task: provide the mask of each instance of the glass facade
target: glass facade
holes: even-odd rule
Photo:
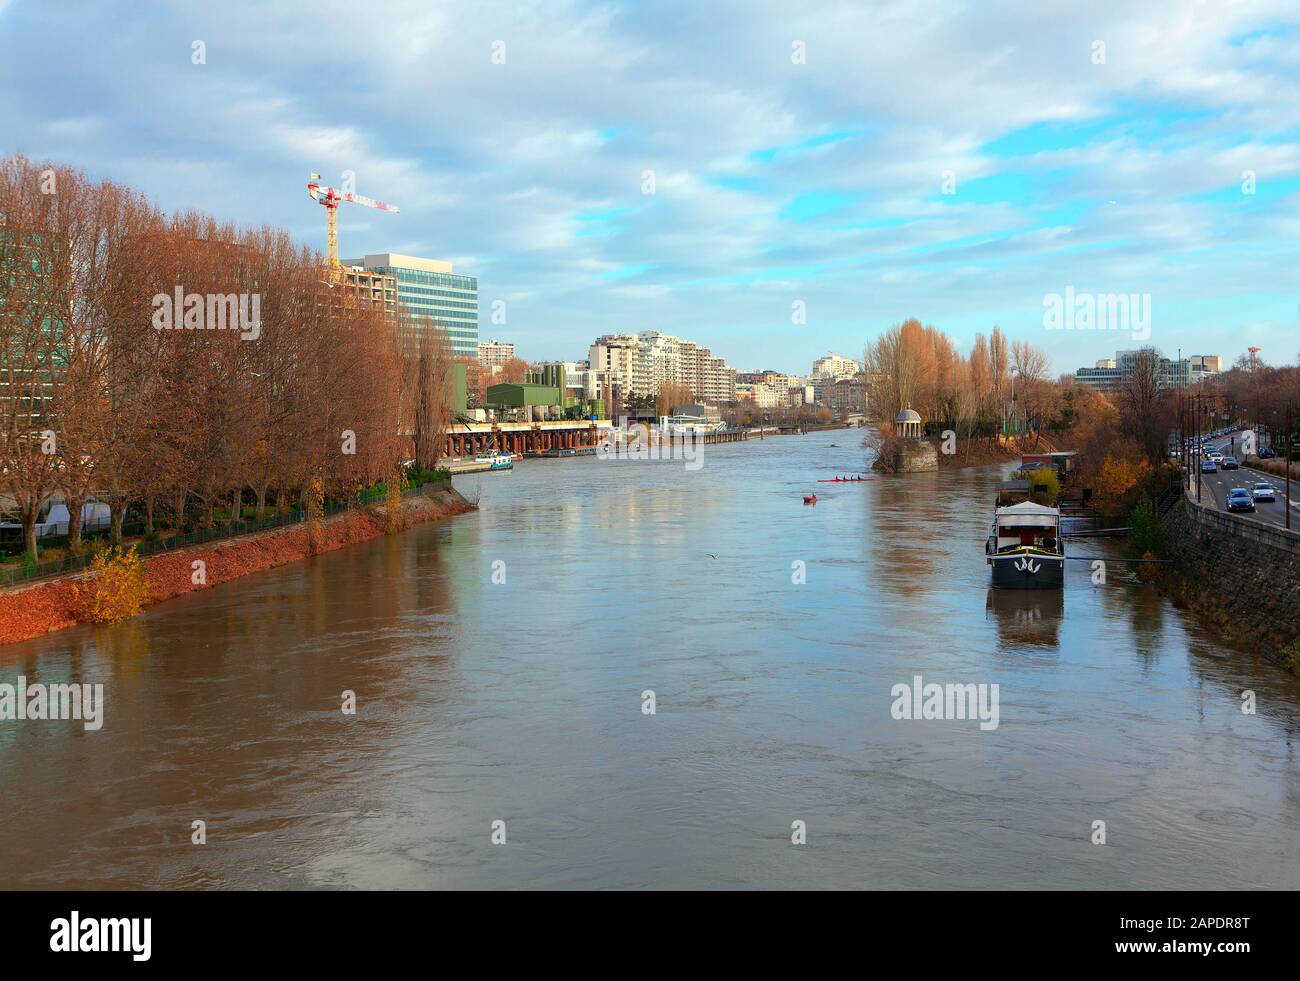
[[[366,267],[369,271],[393,276],[397,280],[399,305],[415,315],[428,317],[445,329],[451,342],[454,356],[478,359],[478,290],[476,277],[415,269],[397,265],[371,265],[367,260]]]

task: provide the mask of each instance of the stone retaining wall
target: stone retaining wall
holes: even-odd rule
[[[1167,549],[1177,563],[1175,575],[1182,580],[1176,591],[1200,612],[1212,614],[1225,633],[1236,640],[1258,644],[1261,652],[1296,670],[1295,645],[1300,644],[1300,532],[1272,527],[1193,502],[1185,493],[1163,518]]]

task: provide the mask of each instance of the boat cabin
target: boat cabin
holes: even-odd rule
[[[1006,548],[1030,546],[1053,552],[1061,552],[1060,531],[1060,513],[1058,509],[1026,501],[1014,505],[996,508],[994,525],[990,536],[994,551],[1000,551]]]

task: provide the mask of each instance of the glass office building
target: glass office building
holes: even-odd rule
[[[413,315],[428,318],[446,331],[455,357],[478,358],[478,290],[476,277],[453,274],[450,262],[390,253],[365,256],[360,262],[350,262],[345,265],[359,265],[371,272],[392,276],[397,280],[398,304]]]

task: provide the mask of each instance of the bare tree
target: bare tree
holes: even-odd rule
[[[1132,371],[1126,378],[1118,393],[1121,412],[1121,423],[1123,431],[1140,445],[1147,458],[1154,462],[1162,460],[1166,454],[1164,448],[1168,431],[1168,422],[1163,411],[1160,381],[1160,357],[1154,349],[1147,348],[1136,352]]]
[[[423,470],[436,468],[441,456],[450,415],[449,378],[451,361],[449,345],[445,334],[430,321],[418,325],[417,350],[413,361],[414,377],[414,421],[415,465]]]
[[[58,407],[54,393],[61,377],[72,319],[72,300],[76,258],[83,232],[85,196],[80,193],[80,177],[66,167],[36,166],[21,156],[0,162],[0,353],[0,481],[11,496],[22,527],[25,549],[32,557],[38,552],[35,525],[57,484]]]
[[[390,475],[403,454],[402,440],[416,434],[423,465],[436,466],[447,422],[449,349],[444,333],[430,326],[402,356],[398,329],[383,312],[322,281],[320,257],[295,245],[282,230],[236,228],[195,212],[164,216],[140,194],[108,182],[93,183],[69,168],[34,165],[21,156],[0,160],[0,489],[20,519],[28,552],[36,549],[35,523],[57,488],[70,506],[70,538],[77,547],[83,503],[94,495],[110,505],[112,537],[120,542],[128,511],[141,508],[146,532],[152,532],[157,503],[169,504],[177,528],[196,499],[210,524],[217,508],[226,506],[235,520],[250,489],[260,516],[273,489],[282,510],[292,489],[315,486],[340,495]],[[257,336],[188,320],[189,303],[194,296],[208,313],[232,296],[256,297],[261,314]],[[158,296],[168,301],[179,290],[186,304],[186,322],[168,330],[154,319]]]

